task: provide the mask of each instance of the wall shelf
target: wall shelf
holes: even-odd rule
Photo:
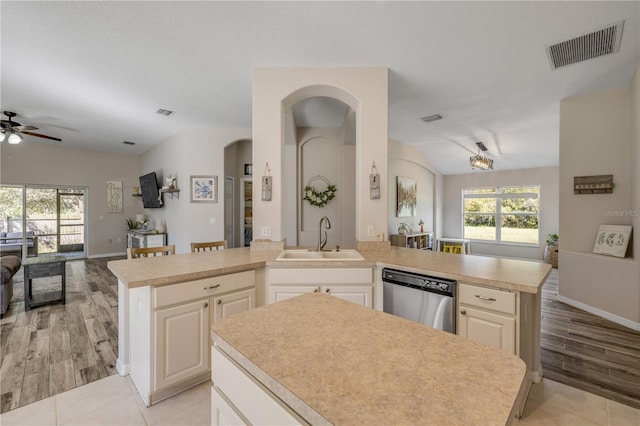
[[[174,190],[168,189],[160,189],[160,194],[166,194],[170,196],[173,200],[174,197],[179,199],[180,191],[179,189],[172,189]]]

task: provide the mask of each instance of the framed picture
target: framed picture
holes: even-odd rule
[[[397,202],[396,217],[412,217],[416,215],[417,197],[417,184],[414,179],[397,176],[397,186],[396,195]]]
[[[600,225],[596,238],[593,253],[606,255],[625,258],[627,249],[632,230],[632,226],[620,225]]]
[[[191,176],[190,178],[190,198],[191,202],[212,203],[218,203],[218,176]]]
[[[252,164],[244,164],[244,175],[252,175]]]
[[[107,213],[123,213],[123,185],[122,181],[107,181]]]

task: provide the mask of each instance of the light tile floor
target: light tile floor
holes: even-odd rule
[[[114,375],[43,400],[18,408],[0,415],[1,426],[20,425],[81,425],[85,426],[112,425],[210,425],[210,402],[211,382],[204,383],[149,408],[145,408],[129,378]],[[591,425],[622,426],[640,426],[640,410],[632,408],[562,384],[545,379],[541,384],[532,386],[522,420],[516,420],[515,425],[550,425],[587,426]]]

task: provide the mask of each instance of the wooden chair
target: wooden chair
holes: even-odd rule
[[[226,240],[221,240],[223,241],[207,242],[195,243],[191,243],[191,251],[192,253],[204,251],[214,251],[227,248],[227,244]]]
[[[145,248],[127,248],[127,258],[130,259],[145,257],[165,256],[170,255],[175,255],[175,245],[169,245],[165,246]]]

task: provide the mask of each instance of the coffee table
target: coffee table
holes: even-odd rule
[[[57,303],[65,304],[66,282],[66,256],[43,256],[28,258],[22,262],[24,270],[24,289],[25,311],[42,306]],[[33,279],[55,276],[61,275],[61,286],[60,297],[56,298],[49,297],[38,299],[34,298],[32,294]]]

